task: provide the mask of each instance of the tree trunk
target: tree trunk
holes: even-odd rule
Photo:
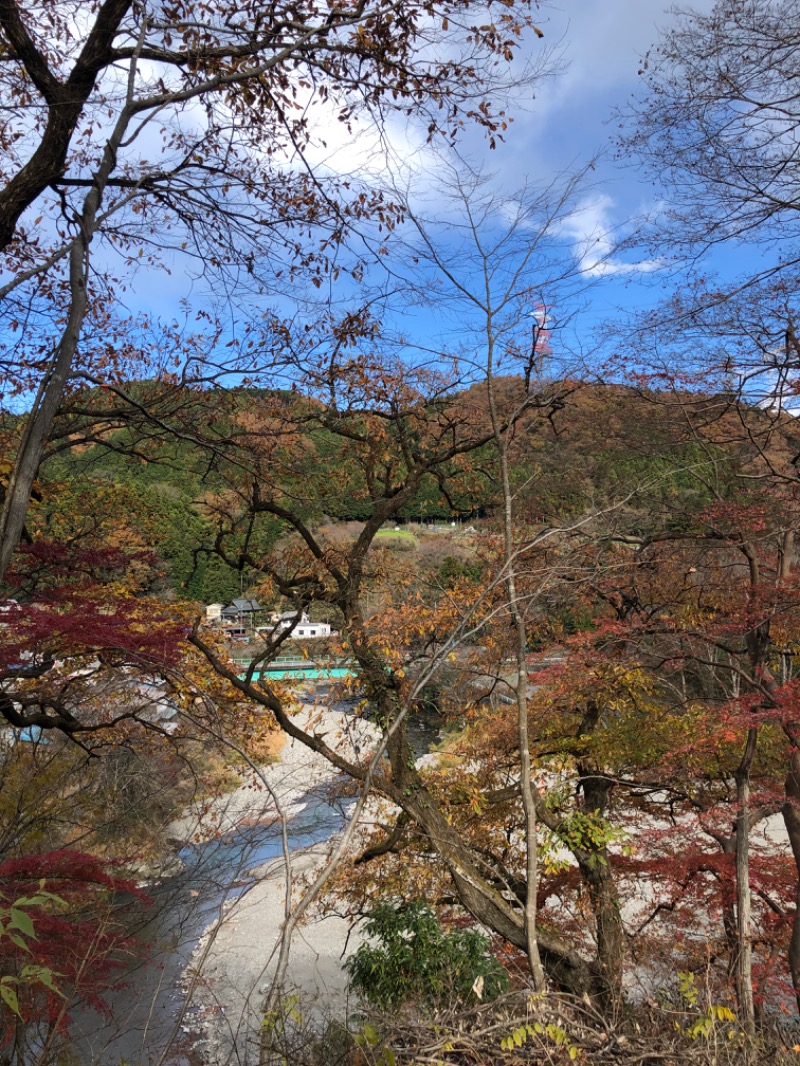
[[[70,250],[69,263],[70,305],[66,323],[59,342],[37,391],[15,459],[0,516],[0,580],[4,576],[21,538],[31,494],[46,442],[63,399],[88,309],[89,250],[96,229],[98,214],[109,179],[115,167],[119,150],[133,114],[132,101],[137,65],[134,59],[129,70],[127,103],[121,112],[108,139],[92,185],[84,199],[79,231]],[[116,1],[121,12],[128,3]]]
[[[790,756],[789,765],[785,786],[785,801],[782,808],[783,817],[790,843],[797,872],[797,880],[795,908],[788,954],[789,967],[797,1005],[800,1012],[800,750],[795,746]]]
[[[524,951],[528,951],[528,937],[523,914],[508,902],[480,868],[472,851],[446,819],[434,799],[421,783],[416,787],[405,785],[402,796],[394,791],[387,793],[414,821],[424,831],[447,866],[462,904],[481,923]],[[555,983],[563,990],[578,995],[598,995],[598,981],[591,965],[555,934],[539,928],[538,939],[542,960]]]
[[[428,791],[415,768],[407,737],[404,718],[399,718],[398,692],[385,686],[372,692],[378,718],[389,732],[386,749],[391,769],[391,782],[386,782],[384,791],[416,824],[427,836],[433,848],[446,865],[462,904],[478,921],[527,953],[531,944],[528,909],[526,903],[530,896],[530,887],[525,885],[522,892],[523,912],[506,899],[474,852],[450,823],[433,795]],[[575,994],[596,994],[596,980],[588,963],[554,934],[543,934],[543,951],[547,954],[548,969],[559,987]],[[536,937],[536,959],[543,988],[544,973]]]
[[[737,795],[736,852],[737,947],[736,966],[736,990],[741,1025],[751,1038],[755,1032],[755,1017],[752,984],[752,896],[749,874],[750,797],[750,770],[758,736],[757,729],[751,728],[742,762],[736,774]]]
[[[492,429],[499,460],[503,498],[503,575],[509,613],[514,631],[516,676],[515,687],[518,748],[520,767],[520,788],[525,824],[526,897],[524,901],[524,922],[526,937],[526,948],[533,987],[540,992],[546,986],[537,938],[538,846],[536,799],[533,789],[528,723],[527,674],[527,637],[524,617],[518,596],[516,555],[513,536],[513,507],[508,458],[508,435],[503,433],[497,410],[494,387],[494,336],[492,316],[487,302],[487,393]]]
[[[41,383],[32,408],[27,419],[21,443],[18,448],[0,516],[0,579],[4,576],[22,535],[30,499],[45,444],[63,398],[87,309],[86,274],[86,255],[89,243],[82,240],[75,242],[70,255],[70,283],[71,297],[69,318],[50,366]]]
[[[607,848],[603,845],[587,856],[583,855],[578,859],[579,870],[588,890],[595,920],[599,991],[600,999],[605,1010],[613,1011],[621,1001],[625,941],[625,937],[611,859]],[[586,812],[605,816],[611,784],[603,777],[587,772],[582,772],[581,780]]]

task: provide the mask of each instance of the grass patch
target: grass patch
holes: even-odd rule
[[[385,529],[377,531],[376,538],[385,537],[405,538],[411,540],[416,541],[416,538],[414,534],[410,532],[402,530],[394,530]]]
[[[401,547],[405,549],[416,548],[418,544],[416,536],[409,532],[401,530],[379,530],[375,536],[375,542],[380,541],[383,546],[390,547]]]

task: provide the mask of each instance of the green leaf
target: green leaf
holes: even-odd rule
[[[27,979],[31,981],[35,980],[63,998],[63,994],[56,985],[54,980],[57,975],[49,968],[36,965],[26,965],[21,972],[21,976],[23,980]]]
[[[16,901],[17,905],[25,904],[27,906],[42,906],[47,903],[64,904],[65,902],[62,897],[48,891],[40,891],[34,895],[22,898]]]
[[[33,922],[29,915],[16,907],[12,907],[10,913],[9,927],[17,929],[29,938],[36,939]]]
[[[375,1027],[371,1023],[366,1023],[361,1030],[361,1034],[366,1044],[370,1046],[374,1046],[378,1044],[380,1040],[380,1035]]]
[[[19,1007],[18,997],[14,988],[7,983],[8,979],[4,977],[0,983],[0,997],[6,1004],[18,1017],[22,1017]]]

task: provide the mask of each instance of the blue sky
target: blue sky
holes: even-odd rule
[[[505,195],[525,180],[534,184],[551,182],[556,175],[572,173],[594,162],[564,223],[558,228],[562,254],[574,264],[580,260],[586,287],[573,303],[573,335],[566,343],[590,356],[595,344],[594,335],[609,319],[618,321],[632,311],[652,305],[675,284],[680,264],[660,265],[634,246],[615,254],[614,245],[632,238],[642,217],[654,213],[666,195],[632,165],[618,158],[614,142],[625,107],[644,88],[639,72],[644,55],[658,42],[659,30],[672,24],[675,16],[663,0],[574,0],[542,9],[538,20],[545,34],[543,43],[531,41],[531,51],[547,47],[563,70],[538,82],[533,99],[522,97],[511,111],[514,120],[504,143],[489,153],[477,133],[468,138],[465,151],[494,174],[498,189]],[[737,271],[740,258],[728,248],[713,264],[727,272]],[[436,322],[420,314],[415,328],[435,332]],[[712,0],[702,0],[690,6],[703,13],[710,11]]]
[[[632,235],[638,218],[656,209],[664,195],[634,169],[614,158],[615,115],[641,87],[640,68],[642,56],[657,42],[659,28],[669,25],[673,18],[663,0],[574,0],[542,9],[537,18],[545,34],[544,42],[530,41],[531,54],[548,47],[564,70],[539,82],[533,100],[521,95],[511,109],[514,120],[505,141],[490,153],[476,133],[469,137],[462,150],[492,173],[498,189],[504,196],[523,182],[548,183],[558,174],[574,171],[595,160],[595,165],[555,237],[566,260],[582,264],[585,280],[593,282],[577,303],[575,345],[592,348],[591,331],[606,320],[656,301],[660,288],[670,286],[673,270],[658,269],[658,264],[633,248],[618,254],[610,251],[615,243]],[[137,297],[159,314],[175,313],[177,301],[187,286],[182,267],[176,264],[174,277],[140,275],[135,284]],[[339,130],[326,127],[324,114],[320,120],[320,134],[327,146],[316,148],[315,161],[336,169],[358,157],[353,145],[338,140]],[[395,125],[391,140],[395,155],[414,171],[417,160],[426,166],[421,138]],[[444,325],[428,310],[398,316],[396,325],[426,342]],[[366,167],[380,171],[367,135],[361,150]],[[189,287],[193,304],[210,298],[202,281]],[[710,11],[710,0],[693,4],[697,10]],[[727,267],[735,269],[735,260],[727,259]]]
[[[618,241],[632,237],[639,219],[655,211],[666,192],[653,186],[631,163],[616,158],[614,142],[620,122],[619,113],[643,87],[639,72],[644,54],[657,43],[659,30],[670,25],[674,17],[664,0],[574,0],[550,9],[542,19],[547,41],[559,42],[567,70],[542,84],[529,112],[519,115],[501,164],[505,170],[524,165],[532,176],[546,178],[549,168],[561,170],[596,160],[589,188],[572,220],[573,252],[593,246],[600,255]],[[654,270],[653,260],[633,249],[610,258],[596,274],[598,282],[587,297],[588,308],[583,320],[587,326],[630,309],[648,305],[656,299],[662,284],[668,287],[671,270]],[[711,0],[701,0],[688,6],[705,13],[711,9]],[[593,273],[591,253],[587,255],[587,273]]]

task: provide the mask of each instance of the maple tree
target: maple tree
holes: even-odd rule
[[[111,865],[72,848],[4,860],[0,865],[0,899],[5,920],[0,940],[0,969],[3,993],[0,1008],[2,1040],[0,1050],[8,1062],[25,1062],[32,1055],[45,1056],[53,1052],[55,1040],[66,1030],[71,1010],[79,1000],[104,1011],[103,993],[123,968],[122,957],[142,952],[129,932],[130,912],[123,921],[110,893],[126,893],[129,899],[146,903],[146,894]]]

